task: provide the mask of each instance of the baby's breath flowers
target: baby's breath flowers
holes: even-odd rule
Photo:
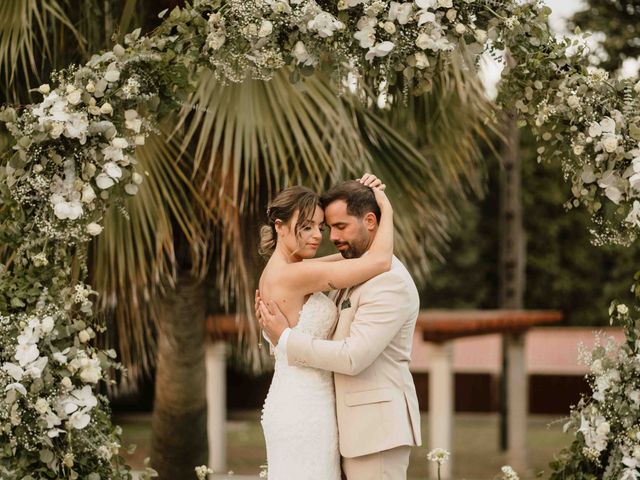
[[[450,452],[445,449],[439,448],[435,448],[427,453],[427,461],[433,462],[437,464],[437,469],[438,479],[440,480],[441,476],[441,467],[444,463],[448,461],[450,456]]]

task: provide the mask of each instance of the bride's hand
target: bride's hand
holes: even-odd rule
[[[383,189],[376,187],[377,188],[372,188],[375,198],[382,212],[383,211],[388,210],[389,212],[393,212],[391,204],[386,194]]]
[[[382,181],[373,174],[365,173],[358,181],[366,186],[368,186],[374,189],[378,188],[383,191],[385,190],[386,186]]]

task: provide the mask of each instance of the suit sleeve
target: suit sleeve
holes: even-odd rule
[[[359,303],[347,338],[340,340],[328,340],[318,339],[304,333],[292,330],[287,341],[288,362],[292,365],[307,366],[348,375],[357,375],[373,363],[396,335],[408,317],[412,304],[409,291],[403,279],[392,271],[378,276],[368,282],[361,294]]]

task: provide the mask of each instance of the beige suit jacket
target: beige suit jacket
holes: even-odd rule
[[[415,388],[409,367],[414,330],[419,309],[419,298],[414,282],[403,264],[394,256],[390,270],[352,289],[340,302],[340,314],[332,340],[316,339],[307,334],[294,330],[289,335],[286,348],[290,365],[308,366],[334,372],[340,451],[343,457],[351,458],[386,450],[404,445],[421,445],[420,416]]]

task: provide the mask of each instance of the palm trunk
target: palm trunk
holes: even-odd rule
[[[208,461],[205,346],[205,321],[206,309],[204,284],[185,273],[179,275],[175,290],[170,293],[164,302],[162,318],[159,325],[155,393],[152,422],[151,464],[158,471],[160,480],[195,480],[194,468]]]

